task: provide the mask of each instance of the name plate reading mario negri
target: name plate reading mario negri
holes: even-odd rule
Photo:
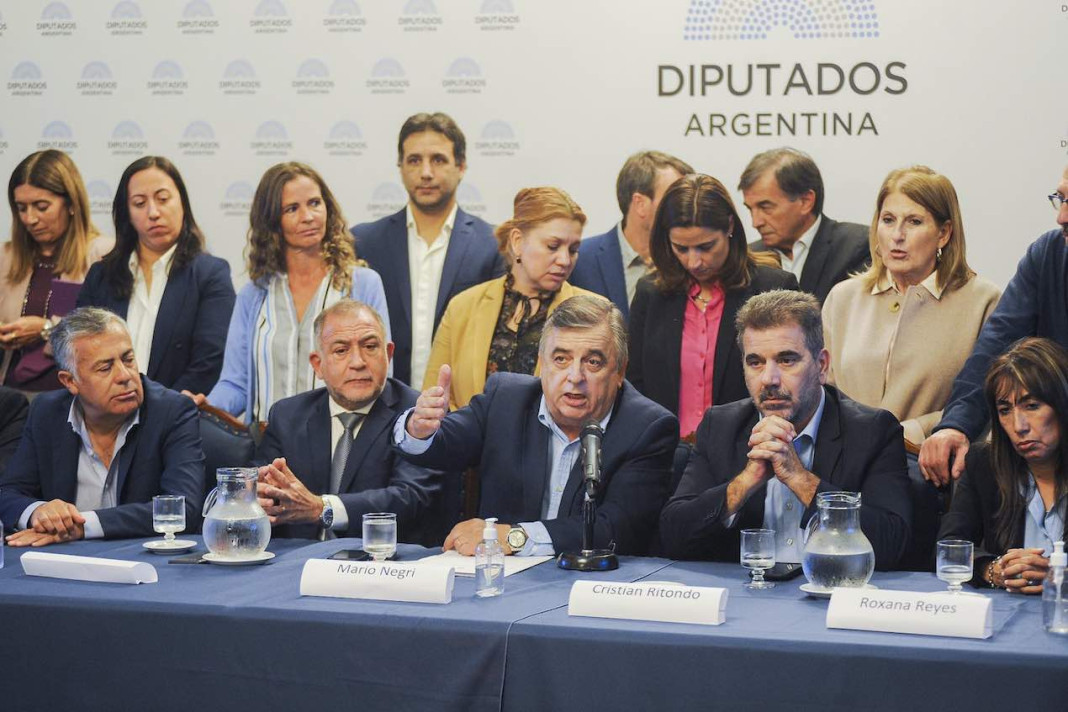
[[[406,563],[380,562],[354,562],[315,559],[305,562],[300,583],[300,594],[304,596],[318,596],[408,602],[446,604],[451,602],[454,582],[454,572],[452,568],[440,567],[420,567]]]
[[[832,628],[985,639],[992,635],[992,600],[986,596],[968,593],[890,591],[846,588],[836,588],[832,594],[826,620],[827,627]]]
[[[574,583],[570,594],[568,611],[569,615],[604,618],[716,625],[724,623],[728,592],[723,588],[685,586],[681,584],[661,582],[633,583],[603,582],[585,580]]]

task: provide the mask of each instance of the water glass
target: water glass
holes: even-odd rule
[[[396,552],[397,536],[396,514],[392,513],[368,513],[363,515],[362,522],[363,550],[376,561],[383,561],[391,557]]]
[[[948,583],[948,592],[952,594],[961,593],[963,583],[972,579],[973,575],[973,542],[965,540],[942,540],[937,542],[936,551],[936,566],[937,578]]]
[[[775,564],[775,531],[768,529],[746,529],[741,531],[740,557],[742,566],[751,570],[753,579],[745,585],[746,588],[759,590],[773,588],[775,584],[764,579],[764,570],[772,568]]]
[[[176,532],[184,531],[186,527],[185,516],[185,501],[183,495],[158,495],[153,497],[153,529],[158,533],[164,533],[164,542],[168,544],[174,541]]]

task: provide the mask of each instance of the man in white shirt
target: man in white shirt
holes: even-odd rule
[[[675,157],[658,151],[641,151],[629,157],[617,175],[616,192],[622,220],[606,233],[584,239],[580,244],[579,258],[568,281],[573,285],[602,295],[611,300],[623,314],[625,319],[629,317],[629,305],[633,300],[638,280],[647,274],[651,266],[649,244],[653,224],[660,201],[669,186],[680,177],[693,172],[692,166]]]
[[[382,276],[396,350],[393,372],[397,379],[418,389],[422,384],[435,332],[449,300],[460,291],[503,274],[504,266],[491,225],[459,208],[454,195],[467,170],[465,135],[450,117],[442,113],[419,113],[408,118],[402,126],[398,143],[398,166],[409,200],[405,208],[391,216],[352,227],[358,255]]]
[[[442,473],[408,463],[393,452],[389,439],[389,425],[398,414],[415,403],[418,393],[386,375],[394,347],[387,339],[382,319],[371,306],[347,298],[325,309],[314,321],[315,349],[310,356],[310,363],[325,387],[278,401],[270,411],[267,428],[257,450],[257,459],[262,463],[258,488],[261,504],[271,519],[274,535],[284,537],[325,538],[339,535],[360,536],[363,513],[390,512],[397,514],[399,538],[407,542],[439,544],[444,534],[437,507]]]
[[[772,250],[779,256],[783,269],[793,273],[798,279],[801,289],[815,295],[821,304],[834,285],[866,267],[870,260],[868,227],[861,224],[838,222],[822,214],[824,199],[824,188],[820,171],[811,157],[795,149],[785,147],[760,153],[749,162],[741,177],[739,187],[752,218],[753,227],[760,233],[761,239],[750,243],[753,250]]]

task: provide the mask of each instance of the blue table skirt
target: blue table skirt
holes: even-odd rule
[[[994,637],[978,640],[826,629],[827,601],[807,597],[798,589],[804,578],[779,583],[774,590],[752,591],[743,588],[745,573],[738,565],[677,562],[655,573],[652,579],[730,589],[726,621],[721,627],[569,617],[565,607],[516,622],[509,636],[504,705],[507,710],[715,709],[730,710],[909,710],[1024,710],[1028,699],[1041,709],[1068,709],[1068,637],[1049,635],[1041,628],[1041,599],[987,590],[994,603]],[[878,573],[872,582],[884,589],[939,591],[946,587],[932,573]]]
[[[24,550],[7,547],[7,568],[0,570],[0,710],[143,710],[193,712],[197,710],[499,710],[503,685],[508,631],[513,622],[565,605],[571,582],[582,576],[557,569],[551,562],[506,579],[506,595],[492,599],[475,599],[473,579],[458,576],[451,605],[431,605],[300,597],[300,572],[307,558],[325,558],[339,549],[361,547],[358,539],[343,539],[318,543],[275,539],[268,548],[278,556],[264,566],[167,565],[168,559],[143,550],[143,540],[113,542],[89,541],[48,547],[46,551],[153,562],[160,582],[138,586],[67,581],[25,576],[18,560]],[[616,572],[590,575],[602,580],[631,581],[646,577],[670,563],[660,559],[632,559]],[[411,560],[436,552],[402,544],[398,559]]]

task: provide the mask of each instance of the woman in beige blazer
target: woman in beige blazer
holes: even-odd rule
[[[60,387],[55,366],[46,343],[52,328],[74,306],[78,291],[90,266],[111,249],[113,239],[100,237],[91,220],[88,196],[79,171],[69,156],[59,150],[44,150],[30,155],[18,164],[9,179],[8,198],[13,219],[11,240],[0,247],[0,383],[31,394]]]
[[[509,263],[509,271],[502,277],[476,285],[457,295],[450,301],[436,333],[423,384],[424,390],[436,384],[442,364],[450,365],[452,374],[449,401],[451,408],[462,407],[483,390],[487,377],[498,371],[539,374],[537,346],[545,319],[562,301],[578,294],[592,294],[566,283],[574,267],[586,217],[579,206],[562,190],[550,187],[520,189],[514,200],[514,216],[495,229],[499,249]]]
[[[982,326],[996,306],[1001,292],[994,284],[976,275],[967,265],[964,232],[956,192],[948,179],[923,165],[890,172],[880,189],[870,232],[871,268],[833,287],[822,309],[826,343],[831,355],[830,378],[844,394],[864,404],[889,410],[902,421],[906,440],[917,445],[930,435],[949,396],[954,379],[969,355]]]

